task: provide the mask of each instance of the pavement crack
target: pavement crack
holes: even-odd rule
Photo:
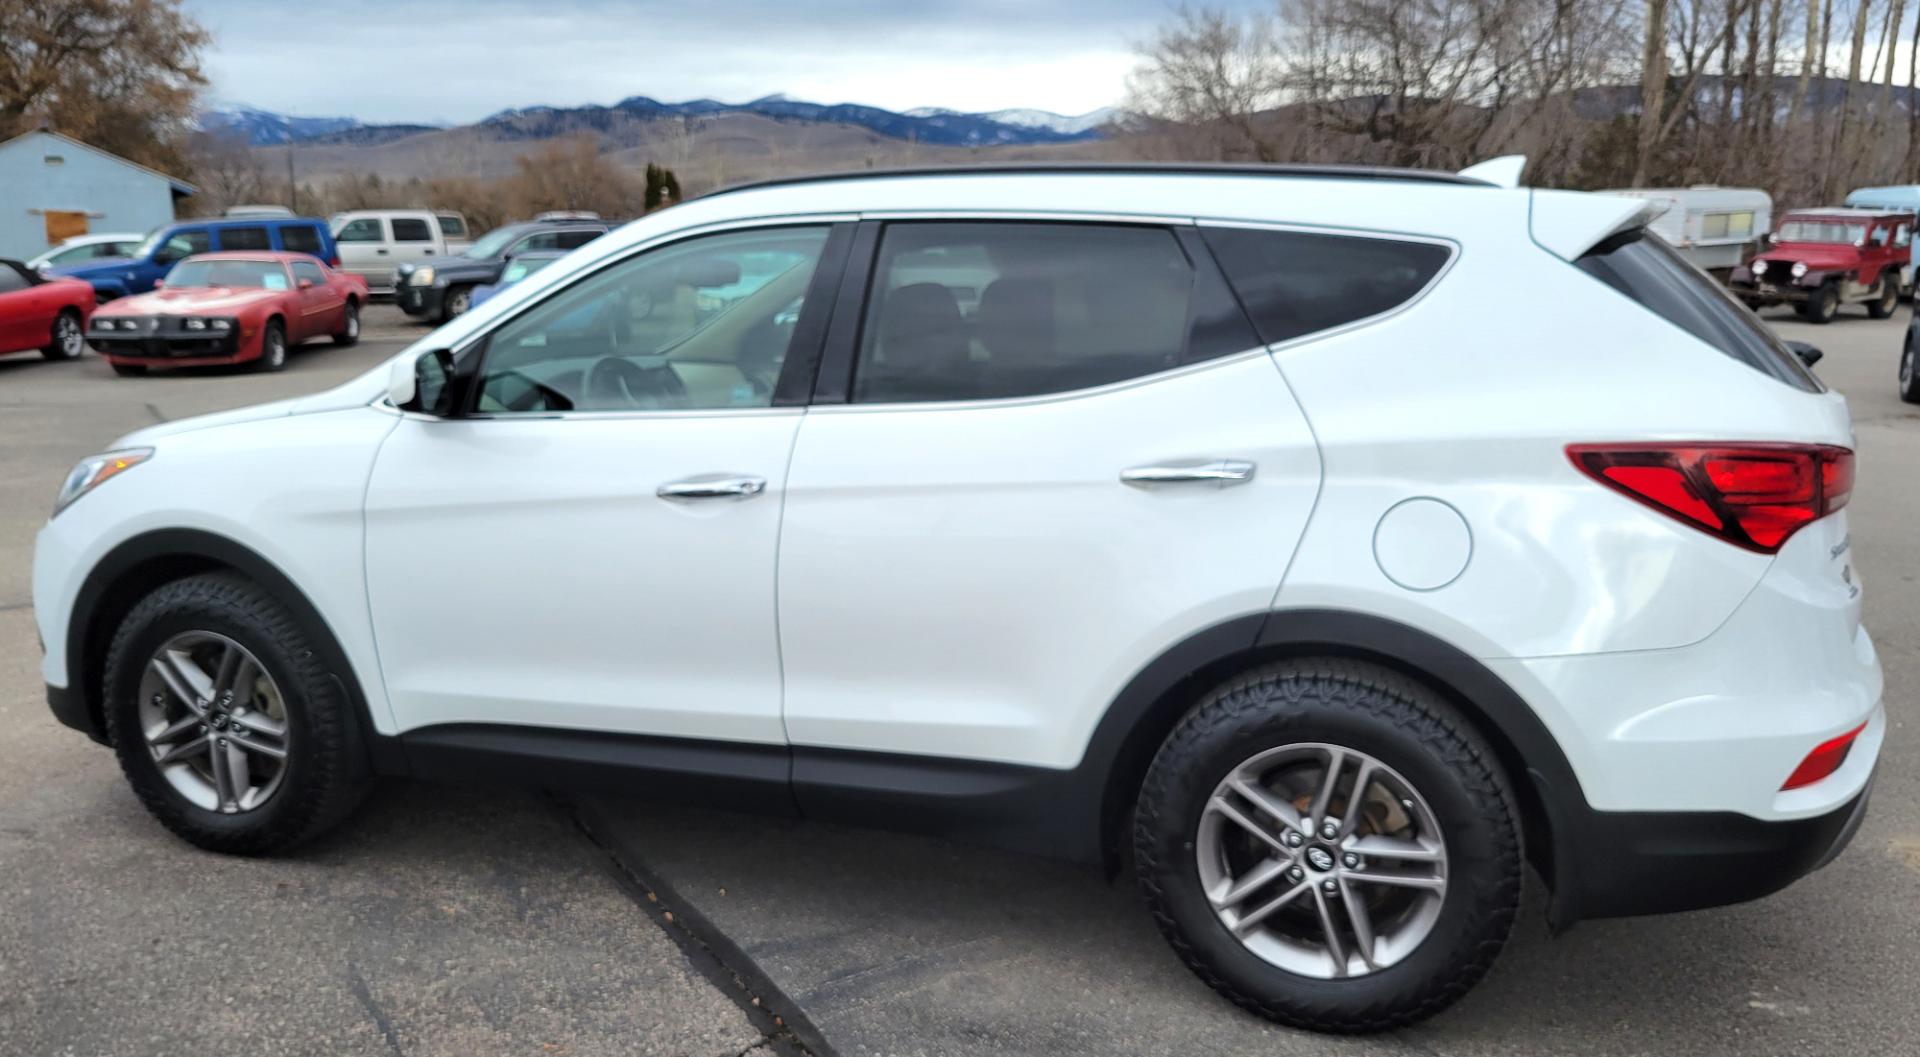
[[[164,423],[168,421],[167,416],[161,412],[155,404],[151,402],[145,402],[144,407],[153,417],[157,423]]]
[[[404,1051],[396,1031],[383,1008],[375,1001],[363,976],[355,963],[350,960],[347,964],[348,987],[381,1032],[391,1052],[398,1057],[404,1057]]]
[[[763,1037],[738,1053],[762,1052],[800,1057],[837,1057],[833,1048],[792,998],[786,995],[752,959],[648,867],[609,830],[589,802],[562,800],[558,801],[587,842],[605,857],[620,888],[677,944],[691,965],[736,1005]]]

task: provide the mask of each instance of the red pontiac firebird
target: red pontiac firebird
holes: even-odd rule
[[[16,260],[0,259],[0,354],[37,348],[49,360],[72,360],[85,351],[84,328],[95,301],[91,285],[81,280],[44,278]]]
[[[152,293],[113,300],[95,311],[86,339],[122,375],[143,374],[148,368],[248,363],[265,372],[284,368],[290,346],[325,335],[342,347],[357,342],[360,330],[359,311],[368,298],[364,279],[328,268],[314,257],[299,253],[231,252],[194,255],[177,264]]]

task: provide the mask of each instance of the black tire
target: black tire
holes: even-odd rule
[[[1883,272],[1880,291],[1876,299],[1868,303],[1867,310],[1870,317],[1877,320],[1891,317],[1896,310],[1899,302],[1899,287],[1897,274],[1890,270]]]
[[[147,365],[137,364],[112,363],[111,367],[117,375],[125,377],[135,377],[147,375],[148,370]]]
[[[1825,324],[1831,322],[1837,314],[1840,304],[1840,294],[1836,284],[1830,281],[1822,284],[1806,301],[1796,306],[1800,315],[1809,322],[1817,324]]]
[[[345,819],[361,800],[370,781],[357,717],[341,689],[350,674],[330,672],[288,610],[257,585],[233,573],[198,575],[161,586],[134,606],[117,630],[107,655],[104,686],[106,731],[130,785],[147,810],[176,836],[207,850],[232,854],[259,855],[283,850],[319,834]],[[186,631],[216,632],[246,647],[281,690],[287,714],[287,765],[278,788],[260,807],[224,815],[192,803],[162,775],[139,729],[136,698],[147,662],[170,637]]]
[[[470,308],[471,302],[472,284],[450,286],[443,295],[438,322],[443,324],[462,315]]]
[[[1358,1033],[1386,1030],[1428,1017],[1460,998],[1486,974],[1508,937],[1520,896],[1522,859],[1514,793],[1488,744],[1460,714],[1426,686],[1389,670],[1343,658],[1279,662],[1236,677],[1203,697],[1169,735],[1152,763],[1139,795],[1134,820],[1134,852],[1139,883],[1155,920],[1177,953],[1202,980],[1241,1007],[1284,1024],[1317,1031]],[[1328,743],[1367,753],[1402,774],[1428,802],[1445,836],[1447,887],[1430,931],[1403,960],[1363,975],[1324,979],[1288,972],[1254,954],[1219,920],[1202,888],[1196,854],[1197,831],[1207,802],[1223,777],[1242,762],[1269,748],[1308,742]]]
[[[261,338],[262,348],[260,356],[253,361],[253,370],[265,373],[275,373],[285,369],[288,359],[288,347],[284,323],[278,319],[270,319],[266,324]]]
[[[1911,329],[1902,351],[1898,374],[1898,387],[1900,398],[1907,403],[1920,404],[1920,364],[1915,364],[1916,354]]]
[[[84,333],[81,326],[79,313],[71,309],[64,309],[58,314],[52,328],[50,344],[40,350],[44,358],[54,361],[69,361],[79,359],[85,352]]]
[[[333,344],[342,347],[348,347],[357,343],[360,337],[360,321],[358,304],[350,298],[346,303],[343,321],[341,330],[332,335]]]

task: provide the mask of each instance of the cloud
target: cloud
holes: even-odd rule
[[[901,0],[887,4],[847,0],[645,3],[590,0],[409,0],[405,3],[334,0],[296,19],[282,5],[251,0],[188,0],[187,9],[216,35],[205,61],[215,97],[307,116],[349,115],[371,121],[472,121],[507,107],[609,103],[637,94],[673,101],[705,97],[736,103],[778,92],[823,103],[858,102],[898,109],[927,105],[974,111],[1027,105],[1075,114],[1120,101],[1133,59],[1130,46],[1171,14],[1164,0]]]

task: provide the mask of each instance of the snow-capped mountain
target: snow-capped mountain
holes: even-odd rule
[[[1079,115],[1063,115],[1039,109],[1004,109],[977,115],[1000,123],[1022,127],[1044,129],[1063,135],[1076,136],[1091,132],[1120,118],[1121,111],[1113,107],[1104,107]]]

